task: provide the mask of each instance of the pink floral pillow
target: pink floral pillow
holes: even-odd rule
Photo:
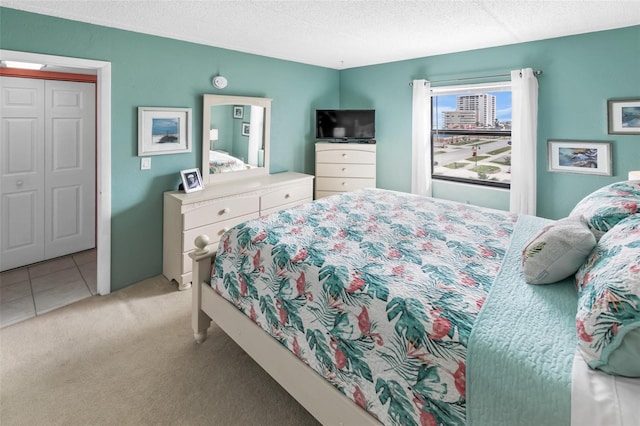
[[[601,237],[621,220],[629,216],[640,212],[640,181],[623,181],[608,185],[593,192],[582,199],[574,208],[569,216],[582,215],[587,221],[597,239]]]
[[[602,237],[585,263],[576,274],[576,282],[579,293],[578,307],[576,321],[580,352],[590,368],[598,369],[610,374],[634,377],[640,377],[640,214],[632,215],[621,221]]]

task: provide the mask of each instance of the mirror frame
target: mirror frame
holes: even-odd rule
[[[202,179],[204,184],[216,183],[261,176],[269,174],[270,142],[271,112],[271,103],[272,99],[259,97],[236,96],[204,94],[203,101],[202,168]],[[259,106],[264,108],[264,132],[263,139],[264,153],[263,166],[245,170],[232,171],[223,173],[213,174],[209,174],[209,156],[210,142],[208,139],[211,126],[211,107],[216,106],[225,106],[227,105],[246,105]]]

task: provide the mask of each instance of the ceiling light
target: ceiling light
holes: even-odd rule
[[[3,62],[6,66],[7,67],[12,68],[16,68],[34,70],[39,70],[44,67],[44,64],[30,63],[25,62],[9,61],[3,61]]]

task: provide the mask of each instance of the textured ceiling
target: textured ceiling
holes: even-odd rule
[[[281,1],[277,0],[171,0],[0,0],[1,6],[112,27],[336,69],[343,69],[487,47],[517,43],[630,26],[640,24],[640,0],[614,0],[600,1],[578,0],[447,0],[406,1],[400,0],[314,0]]]

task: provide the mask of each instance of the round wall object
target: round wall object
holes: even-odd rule
[[[222,89],[226,87],[228,83],[227,79],[225,77],[221,76],[217,76],[212,79],[212,83],[215,88]]]

